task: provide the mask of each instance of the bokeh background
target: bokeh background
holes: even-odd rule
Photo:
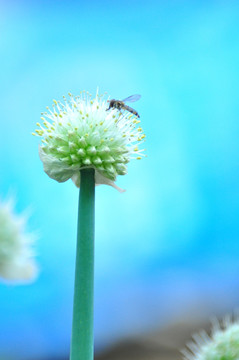
[[[3,199],[10,193],[16,194],[18,213],[30,207],[32,215],[29,222],[29,230],[37,232],[39,238],[35,246],[41,271],[37,281],[30,285],[18,285],[0,284],[0,360],[34,360],[67,359],[69,353],[72,310],[78,190],[70,181],[60,185],[46,176],[38,156],[38,139],[30,135],[43,110],[55,99],[59,99],[70,91],[75,94],[84,89],[94,94],[98,85],[102,93],[106,91],[113,97],[120,99],[139,92],[143,98],[134,105],[141,116],[142,126],[147,135],[147,159],[130,163],[128,175],[118,179],[117,184],[127,190],[123,195],[106,186],[98,186],[96,192],[95,353],[100,356],[114,346],[130,339],[145,338],[178,326],[175,336],[192,323],[195,329],[202,320],[206,323],[211,315],[221,316],[236,309],[239,303],[239,140],[239,66],[239,5],[237,1],[105,1],[0,1],[0,100],[1,104],[0,157],[0,194]],[[165,345],[169,336],[160,339]]]

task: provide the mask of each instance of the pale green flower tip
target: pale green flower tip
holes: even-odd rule
[[[23,215],[15,215],[13,211],[13,200],[10,200],[5,203],[0,202],[0,277],[3,281],[23,283],[33,281],[36,277],[38,273],[38,268],[35,262],[32,248],[32,244],[35,239],[34,235],[26,232],[27,217]]]
[[[107,112],[108,105],[107,100],[97,94],[93,100],[87,92],[82,92],[80,96],[74,97],[71,93],[68,101],[65,97],[63,103],[53,100],[53,111],[49,110],[42,114],[43,125],[37,124],[38,128],[33,134],[42,138],[42,143],[39,149],[40,157],[43,163],[44,169],[48,176],[60,182],[64,182],[71,178],[78,188],[80,185],[80,177],[79,170],[86,167],[95,169],[96,173],[95,180],[97,184],[107,184],[116,187],[114,183],[118,175],[123,175],[127,174],[127,169],[126,165],[132,159],[141,159],[143,155],[144,149],[139,149],[140,144],[144,142],[145,136],[142,132],[142,128],[138,126],[140,122],[137,117],[125,111],[124,115],[114,108]]]
[[[239,320],[232,322],[231,317],[226,317],[224,323],[222,327],[217,320],[214,322],[211,336],[207,335],[207,333],[203,331],[198,334],[193,336],[193,341],[187,345],[187,349],[182,351],[184,360],[239,360]]]

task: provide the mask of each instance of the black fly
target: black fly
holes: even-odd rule
[[[105,110],[107,111],[111,109],[125,110],[130,112],[135,115],[139,118],[140,117],[137,111],[132,108],[124,103],[127,102],[133,102],[138,101],[141,97],[141,95],[136,94],[131,96],[130,96],[122,100],[117,100],[113,99],[109,101],[109,108]]]

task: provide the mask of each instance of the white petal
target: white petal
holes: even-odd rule
[[[111,186],[121,193],[125,192],[127,190],[122,189],[116,185],[113,181],[105,177],[101,174],[95,169],[95,184],[98,185],[104,184],[107,185]],[[73,176],[71,178],[75,185],[79,188],[80,186],[80,170],[79,172],[75,172]]]
[[[113,181],[105,177],[96,170],[95,173],[95,181],[96,185],[104,184],[107,185],[111,186],[117,190],[121,193],[125,192],[127,190],[123,189],[122,189],[116,185]]]
[[[50,155],[45,154],[40,145],[39,148],[39,154],[40,158],[43,163],[44,170],[47,175],[51,178],[58,181],[59,183],[64,182],[71,178],[75,171],[75,168],[74,170],[69,166],[63,164],[63,162],[55,158]]]
[[[24,263],[20,264],[16,262],[10,262],[5,264],[0,267],[0,273],[1,277],[7,281],[26,282],[34,281],[38,274],[38,269],[36,265],[33,261],[29,260],[28,260]]]
[[[76,186],[77,187],[79,188],[80,186],[80,171],[79,171],[75,173],[71,178],[73,182]]]

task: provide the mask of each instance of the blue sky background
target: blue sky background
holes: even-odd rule
[[[101,186],[96,189],[96,264],[95,295],[95,331],[96,349],[101,349],[129,335],[160,328],[181,318],[185,320],[231,311],[238,306],[239,268],[239,120],[239,66],[239,5],[237,1],[123,1],[118,2],[102,1],[81,2],[71,1],[0,1],[0,101],[1,105],[0,158],[0,194],[3,199],[10,192],[16,193],[18,213],[29,207],[33,210],[28,230],[36,230],[40,236],[36,246],[41,272],[37,281],[29,286],[0,285],[0,348],[4,359],[46,359],[51,356],[60,356],[69,354],[72,308],[78,190],[71,182],[59,184],[46,176],[38,156],[38,140],[30,135],[43,110],[55,99],[59,99],[70,91],[76,94],[83,89],[95,93],[98,86],[115,98],[122,98],[138,92],[143,98],[134,106],[141,115],[143,129],[147,135],[147,159],[130,163],[128,175],[118,179],[117,184],[128,191],[122,195],[109,187]]]

